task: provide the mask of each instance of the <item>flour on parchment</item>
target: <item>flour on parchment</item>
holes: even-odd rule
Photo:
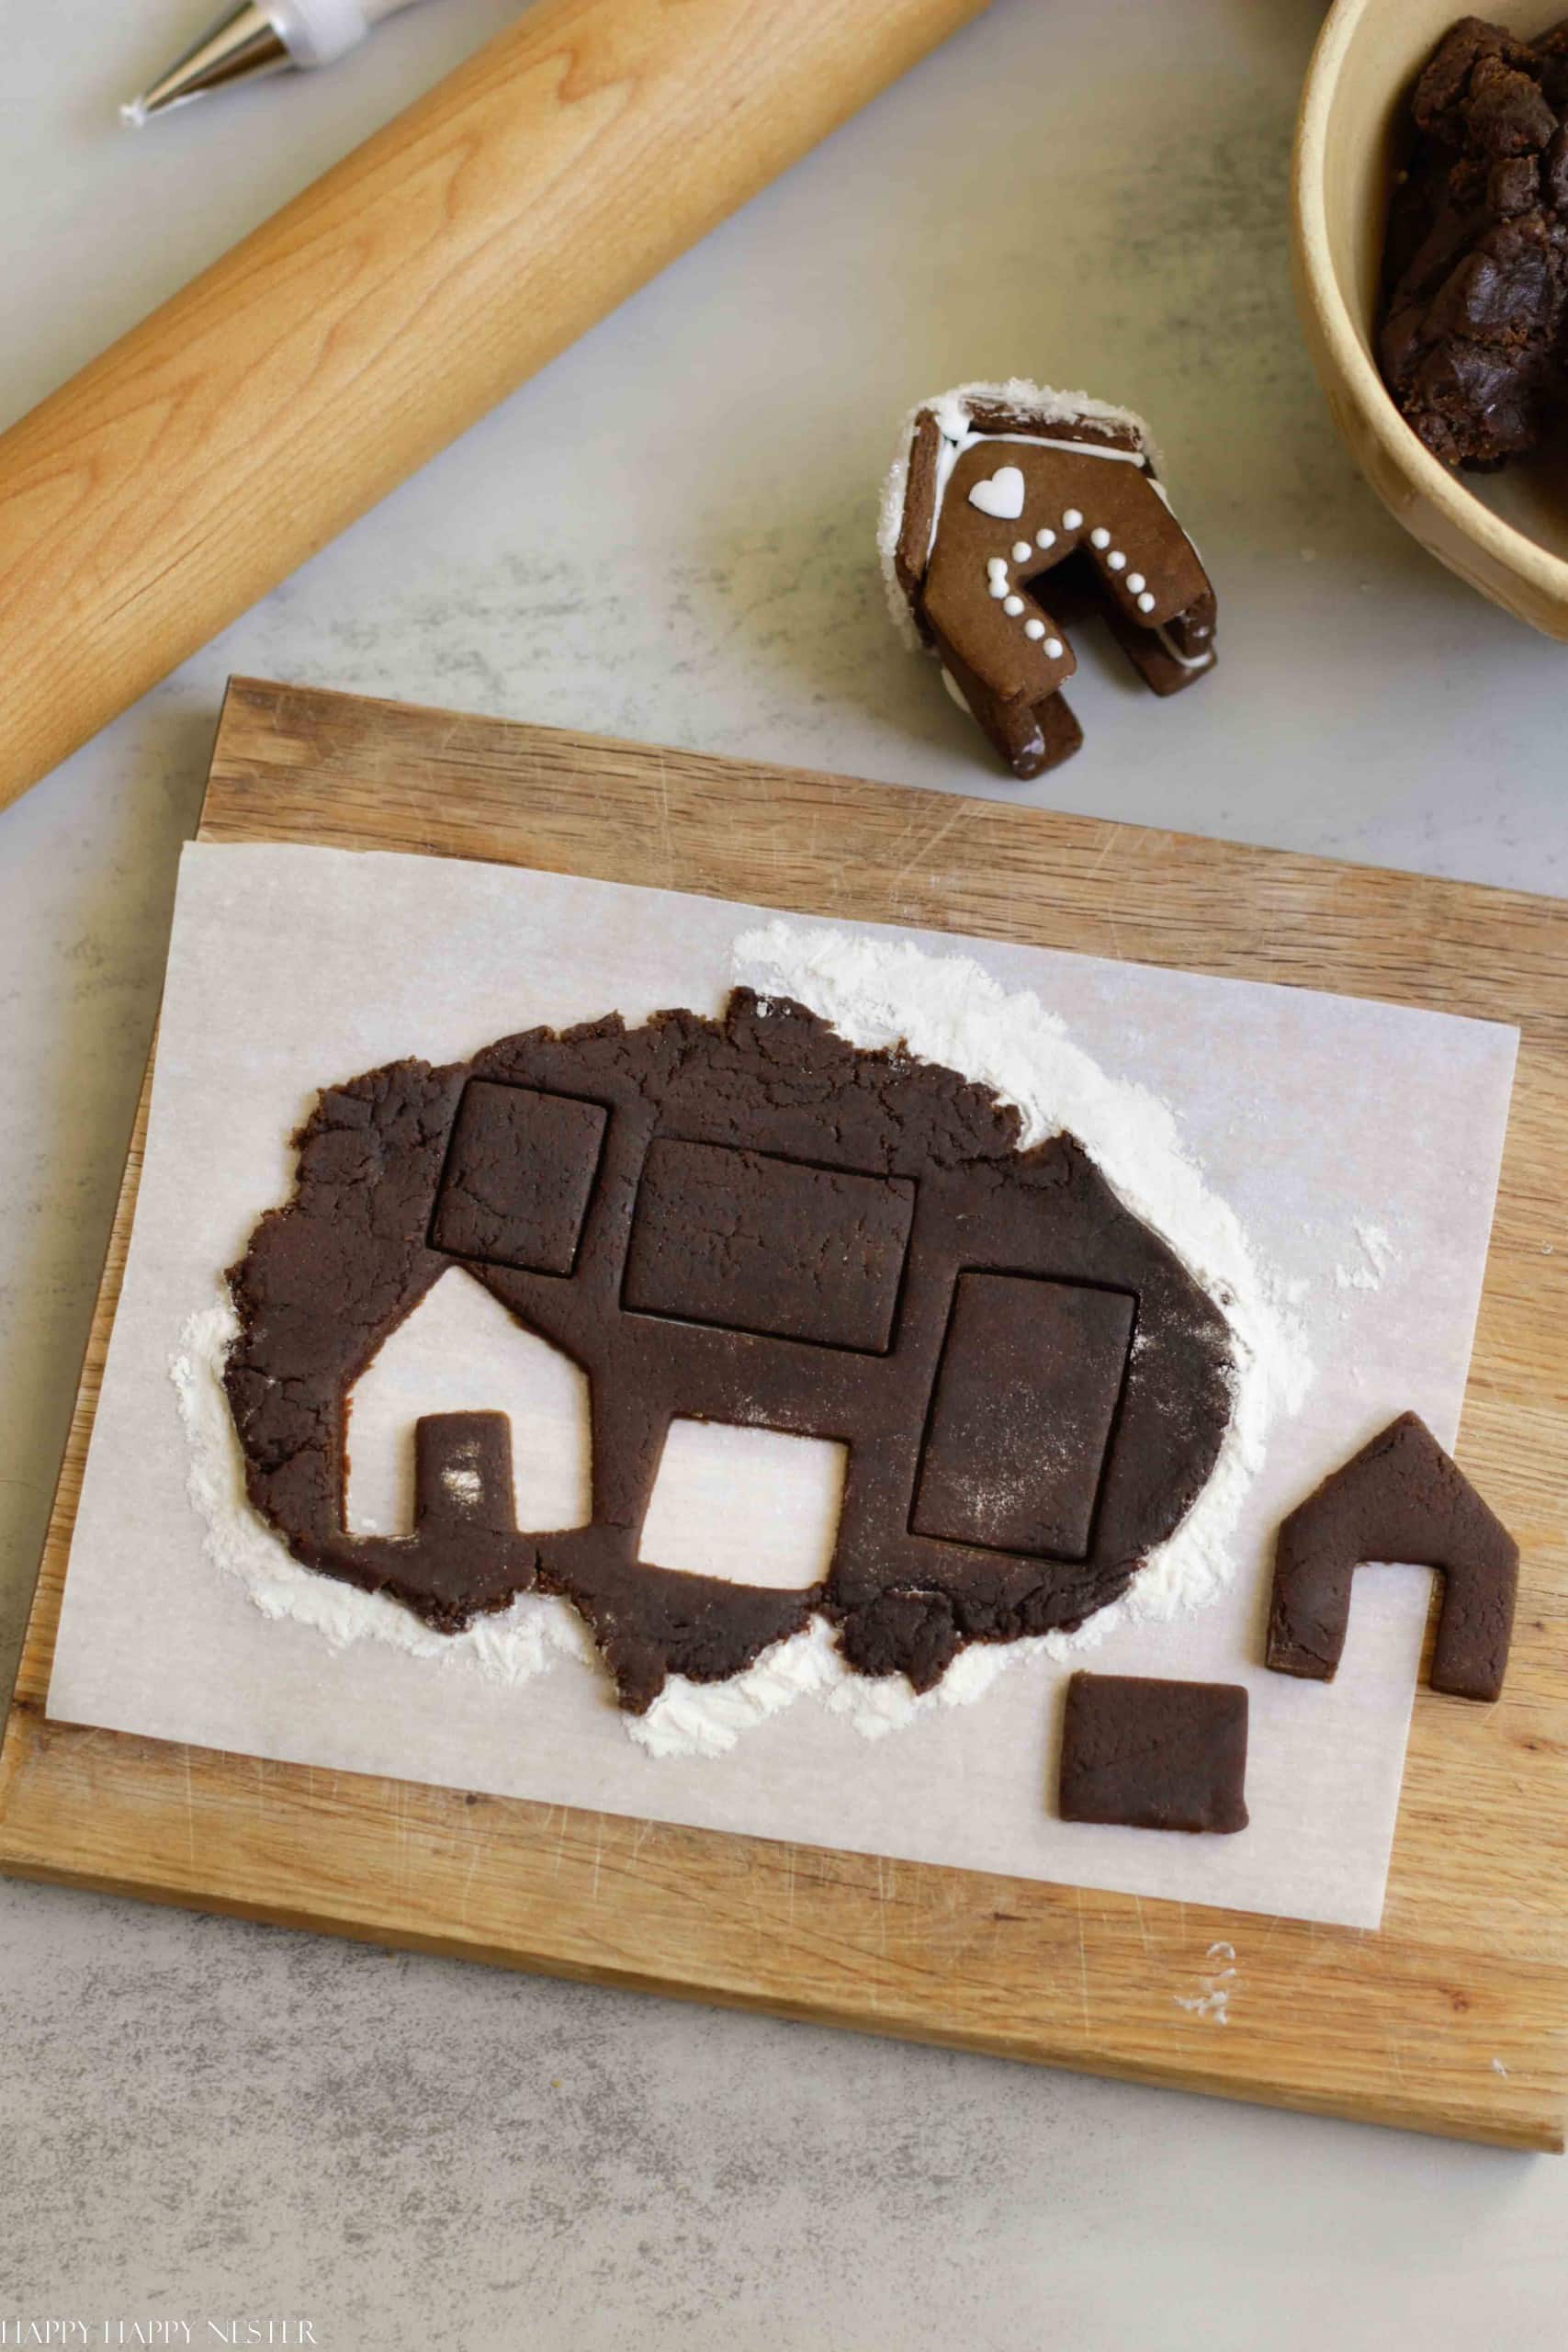
[[[871,1738],[905,1727],[932,1708],[974,1702],[1015,1662],[1042,1651],[1058,1659],[1089,1648],[1127,1621],[1168,1620],[1212,1602],[1236,1573],[1235,1526],[1276,1420],[1299,1409],[1314,1374],[1291,1289],[1258,1259],[1232,1208],[1212,1192],[1184,1147],[1172,1108],[1145,1089],[1107,1075],[1031,992],[1008,992],[967,956],[933,956],[910,944],[778,921],[736,938],[733,978],[762,996],[803,1002],[859,1048],[898,1046],[989,1087],[1021,1112],[1025,1148],[1064,1128],[1076,1135],[1125,1204],[1160,1234],[1221,1307],[1230,1327],[1235,1368],[1233,1417],[1210,1480],[1180,1527],[1149,1558],[1126,1595],[1077,1632],[963,1650],[935,1690],[917,1696],[901,1678],[869,1679],[846,1668],[822,1620],[763,1654],[747,1673],[713,1686],[674,1676],[645,1716],[624,1718],[627,1731],[651,1756],[725,1754],[752,1726],[805,1696],[817,1698]],[[371,1637],[452,1668],[517,1685],[567,1656],[595,1668],[593,1643],[568,1602],[528,1593],[456,1636],[435,1634],[400,1604],[306,1569],[250,1509],[220,1372],[237,1325],[226,1294],[190,1316],[171,1370],[191,1451],[188,1487],[214,1564],[238,1577],[264,1613],[308,1623],[335,1645]],[[1371,1228],[1358,1238],[1380,1278],[1387,1238]]]

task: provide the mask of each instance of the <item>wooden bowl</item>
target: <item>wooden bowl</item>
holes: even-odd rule
[[[1292,257],[1303,328],[1334,418],[1358,466],[1393,515],[1434,555],[1483,594],[1547,635],[1568,640],[1568,452],[1527,461],[1493,477],[1453,474],[1428,452],[1399,413],[1378,375],[1372,342],[1395,124],[1410,86],[1445,30],[1465,13],[1462,0],[1337,0],[1319,38],[1306,79],[1298,123],[1292,174]],[[1529,38],[1562,17],[1566,0],[1482,0],[1476,9]]]

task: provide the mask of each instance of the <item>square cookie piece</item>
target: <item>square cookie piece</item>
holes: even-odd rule
[[[1133,1334],[1136,1303],[1130,1294],[1036,1277],[974,1272],[960,1276],[942,1357],[911,1523],[914,1534],[1011,1553],[1076,1562],[1088,1557],[1097,1501]]]
[[[478,1259],[527,1272],[563,1275],[570,1273],[597,1170],[608,1114],[595,1102],[475,1079],[464,1090],[431,1229],[431,1246],[455,1256]]]
[[[1243,1686],[1078,1672],[1068,1684],[1060,1764],[1059,1809],[1063,1819],[1164,1830],[1234,1833],[1247,1826],[1245,1790],[1248,1702]]]

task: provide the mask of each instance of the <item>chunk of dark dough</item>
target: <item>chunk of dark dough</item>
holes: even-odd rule
[[[1530,43],[1471,17],[1450,28],[1416,85],[1410,104],[1411,153],[1390,209],[1378,350],[1384,379],[1398,406],[1426,446],[1446,464],[1488,470],[1534,448],[1568,418],[1568,65],[1561,27]]]
[[[570,1272],[596,1170],[608,1114],[600,1105],[558,1095],[476,1080],[464,1091],[433,1223],[432,1246],[457,1256],[473,1257],[533,1272],[563,1275]]]
[[[1080,1561],[1089,1550],[1093,1514],[1133,1334],[1136,1301],[1127,1294],[997,1273],[966,1273],[960,1279],[939,1372],[912,1525],[916,1532],[1005,1551]]]
[[[1518,1547],[1475,1489],[1416,1415],[1408,1412],[1393,1422],[1283,1521],[1278,1538],[1266,1663],[1278,1671],[1309,1679],[1332,1679],[1343,1652],[1355,1569],[1368,1562],[1407,1563],[1441,1572],[1444,1589],[1429,1683],[1438,1691],[1480,1700],[1495,1700],[1503,1686],[1515,1609]]]
[[[1071,1136],[1019,1149],[1019,1114],[983,1087],[899,1050],[860,1052],[800,1006],[736,990],[721,1021],[671,1011],[629,1032],[619,1020],[506,1037],[460,1065],[397,1062],[326,1091],[300,1135],[295,1196],[260,1221],[230,1279],[241,1329],[224,1374],[253,1504],[304,1564],[390,1597],[445,1631],[534,1587],[569,1598],[591,1627],[628,1708],[645,1709],[670,1673],[724,1680],[822,1611],[856,1669],[930,1687],[963,1646],[1074,1627],[1118,1597],[1202,1489],[1231,1415],[1231,1352],[1224,1317],[1158,1236],[1125,1208]],[[515,1528],[499,1431],[483,1414],[433,1418],[418,1440],[423,1484],[413,1538],[350,1534],[344,1521],[345,1397],[382,1343],[456,1262],[588,1376],[592,1411],[592,1523],[568,1531]],[[1055,1284],[1136,1301],[1138,1348],[1127,1364],[1081,1552],[1054,1554],[1045,1537],[1078,1540],[1118,1341],[1083,1330],[1089,1397],[1053,1523],[1038,1492],[1003,1532],[1043,1548],[992,1549],[911,1526],[938,1364],[960,1283],[1006,1274],[1040,1299]],[[671,1420],[679,1415],[835,1440],[850,1452],[833,1557],[823,1585],[783,1592],[643,1563],[639,1539]],[[559,1160],[541,1148],[542,1121],[557,1123]]]
[[[1183,1832],[1235,1833],[1248,1826],[1245,1798],[1248,1698],[1243,1686],[1077,1672],[1068,1683],[1060,1760],[1059,1811],[1066,1820]]]

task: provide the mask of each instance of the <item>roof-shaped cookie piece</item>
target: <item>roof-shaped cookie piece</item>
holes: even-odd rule
[[[1518,1547],[1464,1475],[1415,1414],[1405,1412],[1387,1427],[1286,1519],[1279,1532],[1266,1662],[1275,1670],[1309,1679],[1332,1679],[1343,1652],[1355,1570],[1365,1562],[1399,1562],[1428,1566],[1443,1574],[1444,1593],[1429,1682],[1436,1690],[1480,1700],[1495,1700],[1502,1689],[1514,1617]]]

